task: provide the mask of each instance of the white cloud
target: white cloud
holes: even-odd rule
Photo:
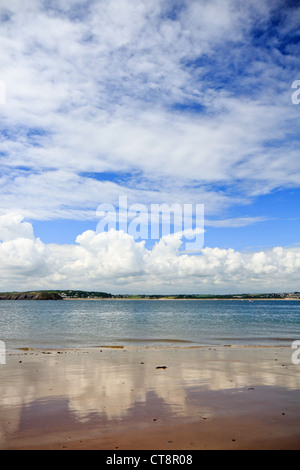
[[[46,272],[45,268],[48,261],[47,256],[47,250],[43,243],[39,240],[32,240],[25,238],[20,238],[8,241],[0,244],[0,252],[1,268],[2,274],[7,278],[11,273],[17,276],[24,275],[40,276]],[[32,282],[32,277],[30,282]]]
[[[205,224],[206,226],[217,227],[242,227],[250,225],[261,222],[266,221],[267,219],[263,217],[238,217],[236,218],[214,220],[205,219]]]
[[[246,198],[284,186],[300,185],[300,173],[297,142],[298,109],[290,104],[290,72],[297,63],[297,54],[291,50],[288,57],[281,56],[274,38],[267,50],[251,43],[251,28],[266,25],[277,3],[251,1],[246,4],[231,0],[207,2],[172,2],[113,0],[86,3],[86,8],[75,2],[22,2],[11,2],[2,8],[0,41],[1,79],[7,84],[7,105],[1,108],[2,128],[6,129],[0,144],[2,174],[16,175],[24,165],[28,170],[7,193],[6,184],[0,186],[2,212],[21,209],[26,216],[31,211],[31,218],[64,217],[66,205],[75,218],[87,216],[104,200],[96,197],[89,178],[81,176],[81,172],[139,172],[141,181],[150,180],[167,194],[170,187],[167,181],[175,183],[182,197],[190,198],[191,193],[186,188],[202,185],[202,198],[230,199],[230,193],[209,184],[244,182],[240,187],[240,196]],[[180,106],[188,104],[202,106],[201,114],[185,112]],[[83,195],[83,207],[79,207],[72,182],[77,177],[76,190]],[[64,174],[68,184],[62,185],[59,176]],[[286,29],[289,23],[287,18],[282,27]]]
[[[205,213],[210,214],[215,214],[235,204],[246,204],[249,200],[238,195],[228,195],[211,190],[201,188],[196,190],[180,186],[173,177],[167,182],[150,180],[141,182],[135,177],[128,181],[125,187],[122,182],[100,181],[90,177],[79,175],[73,171],[60,170],[31,173],[21,170],[0,174],[0,186],[3,193],[1,199],[0,214],[14,211],[18,206],[18,212],[27,218],[45,220],[58,218],[73,219],[96,219],[96,211],[98,206],[103,203],[109,203],[118,206],[120,196],[127,196],[129,205],[142,201],[148,208],[151,204],[160,203],[166,203],[171,206],[174,202],[194,204],[205,204]],[[165,187],[161,188],[160,183]]]
[[[34,238],[32,225],[23,221],[23,217],[15,214],[7,214],[0,217],[0,277],[2,290],[7,286],[14,284],[21,289],[31,283],[37,282],[40,286],[43,277],[47,277],[55,268],[55,261],[51,256],[49,249],[38,239]]]
[[[34,237],[33,228],[30,223],[23,222],[23,217],[18,214],[6,214],[1,216],[0,217],[0,241],[5,242],[14,240],[18,238],[33,239]]]
[[[14,216],[7,216],[0,219],[1,227],[12,227],[6,241],[0,243],[0,272],[1,290],[40,289],[58,289],[71,288],[93,290],[106,290],[114,293],[123,292],[190,293],[272,291],[287,291],[296,290],[300,280],[300,248],[277,247],[273,249],[257,252],[239,252],[233,249],[205,248],[197,255],[180,254],[181,234],[169,235],[161,239],[152,250],[146,249],[144,242],[135,242],[131,236],[123,232],[112,231],[97,234],[93,231],[87,231],[78,236],[75,245],[44,244],[38,239],[26,238],[26,233],[31,236],[31,231],[26,223]]]

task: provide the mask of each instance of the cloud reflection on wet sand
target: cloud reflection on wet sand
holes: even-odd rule
[[[300,387],[300,378],[297,367],[291,363],[289,348],[211,348],[156,349],[138,348],[116,350],[103,348],[83,351],[28,351],[8,356],[7,366],[0,368],[0,399],[1,447],[5,447],[7,442],[40,430],[44,433],[69,429],[83,425],[107,430],[116,423],[130,426],[134,423],[142,427],[156,421],[168,423],[190,422],[228,413],[242,413],[244,405],[259,407],[263,410],[269,398],[269,406],[275,403],[280,391],[285,390],[294,400],[295,393]],[[256,395],[249,395],[256,391]]]

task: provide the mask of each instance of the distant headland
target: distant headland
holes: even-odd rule
[[[81,300],[118,299],[141,300],[250,300],[300,300],[300,292],[278,293],[239,294],[226,294],[222,295],[206,294],[187,294],[165,295],[158,295],[154,294],[150,295],[144,294],[145,295],[123,294],[114,294],[103,292],[75,290],[49,290],[45,291],[13,292],[0,292],[0,300]]]
[[[40,291],[38,292],[18,292],[4,293],[0,293],[0,300],[61,300],[64,298],[56,292],[46,291]]]

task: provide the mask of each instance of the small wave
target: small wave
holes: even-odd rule
[[[144,338],[124,338],[116,340],[119,342],[131,342],[138,343],[140,342],[149,343],[192,343],[192,341],[179,339],[159,338],[152,339]]]
[[[223,341],[235,341],[257,342],[261,341],[272,342],[276,341],[277,342],[292,342],[296,339],[295,338],[281,337],[221,337],[216,339]]]

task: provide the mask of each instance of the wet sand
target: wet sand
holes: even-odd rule
[[[194,348],[108,348],[100,347],[84,350],[37,351],[33,350],[8,352],[5,365],[0,365],[0,449],[67,449],[149,450],[248,449],[300,449],[300,365],[293,364],[291,358],[293,350],[287,347],[212,347]]]

